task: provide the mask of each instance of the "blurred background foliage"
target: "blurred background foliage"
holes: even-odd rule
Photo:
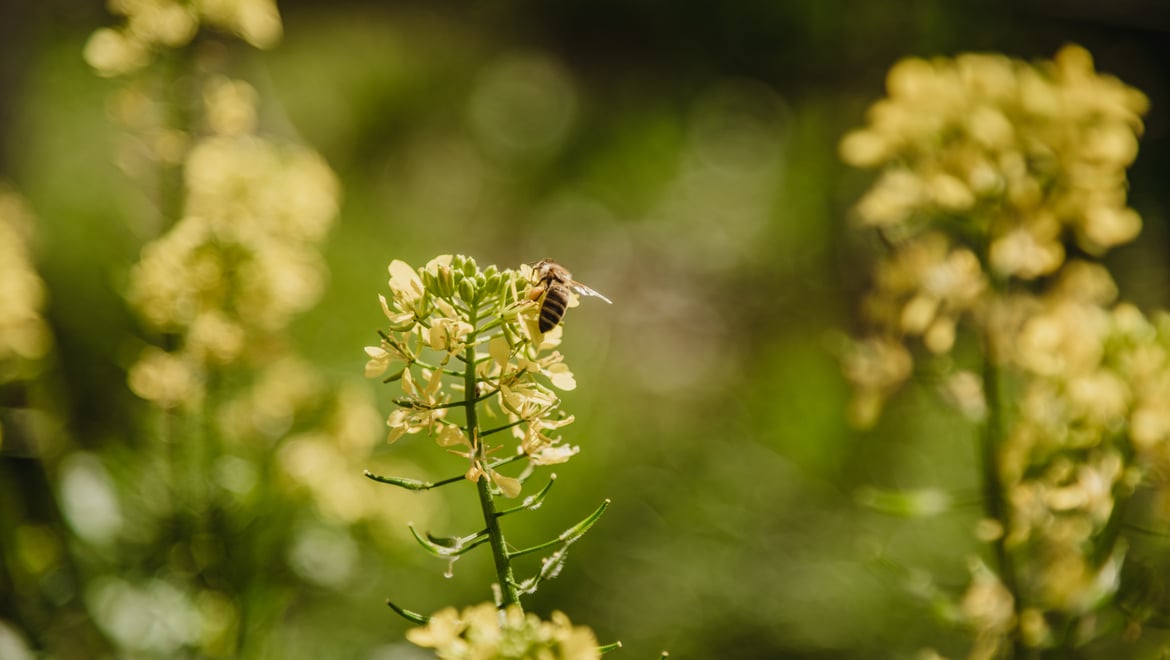
[[[849,209],[869,178],[840,164],[836,143],[883,91],[885,70],[900,57],[991,50],[1026,59],[1049,57],[1066,41],[1089,48],[1099,68],[1146,92],[1153,104],[1131,179],[1131,205],[1144,216],[1143,237],[1109,257],[1124,296],[1148,308],[1170,304],[1165,181],[1170,171],[1170,8],[1158,0],[949,3],[939,0],[664,2],[280,2],[285,37],[264,53],[225,41],[225,62],[259,91],[261,132],[292,138],[319,151],[340,178],[343,208],[324,250],[330,276],[320,302],[289,327],[298,352],[329,384],[391,410],[385,388],[362,380],[363,346],[375,343],[389,260],[421,265],[436,254],[459,252],[506,267],[552,255],[616,303],[571,310],[562,348],[580,384],[564,401],[577,418],[566,437],[582,448],[539,513],[508,528],[517,545],[543,541],[608,497],[614,501],[604,520],[576,547],[565,571],[528,604],[538,613],[559,609],[639,659],[668,648],[675,657],[908,657],[925,646],[962,656],[966,634],[941,622],[921,593],[963,585],[977,517],[974,430],[911,390],[871,432],[851,432],[843,419],[849,394],[833,355],[836,333],[852,329],[875,245],[849,222]],[[143,184],[117,165],[126,134],[109,116],[114,82],[96,77],[80,56],[93,29],[114,23],[101,2],[50,0],[0,4],[0,176],[25,197],[32,215],[32,261],[44,281],[53,346],[38,373],[0,386],[4,433],[0,454],[0,657],[24,641],[57,657],[116,656],[126,630],[154,640],[246,610],[263,616],[232,621],[248,657],[424,657],[400,641],[407,626],[382,605],[385,596],[417,612],[486,600],[487,554],[461,560],[452,578],[408,541],[408,519],[440,534],[466,533],[477,525],[471,488],[404,496],[384,486],[361,490],[362,508],[383,511],[377,524],[330,512],[321,492],[280,486],[276,469],[217,526],[194,511],[165,519],[135,515],[169,479],[135,458],[157,439],[146,407],[126,386],[128,370],[149,333],[126,304],[127,283],[142,246],[160,234]],[[461,469],[417,438],[386,447],[376,422],[369,456],[329,475],[322,492],[349,491],[362,469],[422,478],[445,477]],[[953,489],[959,505],[934,517],[898,519],[856,505],[857,489],[937,488]],[[171,578],[209,551],[221,569],[203,602]],[[119,541],[97,544],[77,515],[100,519],[121,510]],[[81,493],[118,493],[113,503],[69,497],[78,479],[106,483]],[[1168,639],[1149,629],[1127,651],[1157,648]],[[138,652],[179,654],[187,646],[161,643]],[[280,461],[261,447],[247,461]]]

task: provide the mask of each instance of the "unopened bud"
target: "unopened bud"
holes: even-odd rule
[[[501,291],[502,278],[498,272],[492,272],[487,276],[483,289],[488,295],[498,295]]]
[[[469,278],[464,278],[459,284],[459,293],[463,300],[469,302],[475,301],[477,298],[477,291],[473,280]]]
[[[449,298],[454,295],[456,286],[452,269],[446,265],[440,265],[438,268],[437,285],[437,290],[440,297]]]
[[[462,265],[462,270],[465,276],[469,277],[473,277],[477,274],[478,270],[475,260],[471,257],[465,257],[465,260]]]

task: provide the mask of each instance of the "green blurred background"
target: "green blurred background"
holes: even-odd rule
[[[884,72],[900,57],[991,50],[1026,59],[1050,57],[1064,42],[1080,43],[1094,54],[1098,67],[1149,94],[1153,107],[1132,178],[1131,202],[1146,221],[1142,238],[1110,257],[1124,296],[1148,307],[1165,307],[1170,296],[1166,210],[1170,154],[1170,6],[1160,0],[1042,0],[953,3],[940,0],[670,2],[280,2],[285,39],[268,53],[238,49],[235,72],[260,90],[264,130],[294,137],[321,152],[343,181],[342,216],[325,249],[331,273],[326,295],[292,330],[302,356],[336,379],[357,378],[383,319],[375,296],[385,292],[386,266],[395,257],[419,266],[437,254],[457,252],[506,267],[552,255],[616,304],[585,303],[569,315],[563,350],[579,381],[564,403],[578,418],[565,435],[582,453],[560,469],[554,494],[536,514],[508,519],[510,539],[521,545],[542,542],[610,497],[610,511],[572,553],[565,571],[528,602],[537,613],[558,609],[626,648],[615,657],[648,658],[665,648],[678,658],[909,657],[924,646],[963,656],[967,641],[916,594],[963,586],[977,505],[923,520],[888,517],[855,505],[858,487],[977,489],[973,433],[912,388],[874,432],[852,432],[843,421],[848,392],[833,357],[834,333],[851,331],[873,251],[872,239],[850,227],[848,209],[869,179],[839,163],[835,143],[883,92]],[[47,311],[57,350],[32,399],[48,413],[56,446],[102,453],[128,444],[139,403],[125,387],[129,351],[142,331],[121,296],[130,266],[158,229],[146,222],[142,187],[113,164],[122,131],[106,117],[106,98],[118,83],[96,78],[80,57],[91,31],[114,22],[99,1],[10,2],[0,5],[0,175],[26,196],[39,219],[33,249],[50,294]],[[353,533],[349,568],[327,585],[306,583],[254,630],[256,658],[425,658],[400,641],[408,625],[384,608],[385,597],[420,612],[484,601],[492,573],[486,553],[460,561],[452,576],[403,537]],[[14,552],[5,545],[0,615],[61,657],[98,657],[112,647],[81,597],[84,570],[66,560],[33,596],[13,588]],[[54,520],[54,469],[39,468],[37,445],[6,442],[2,452],[5,525]],[[437,533],[467,533],[475,527],[475,496],[466,489],[385,499],[405,520],[429,520]],[[378,450],[368,463],[375,472],[442,478],[460,468],[417,437]],[[231,556],[259,553],[246,570],[287,571],[284,548],[231,548]],[[249,512],[259,523],[296,515],[276,508]],[[391,390],[370,381],[384,415]],[[69,540],[70,554],[83,568],[88,548]],[[8,392],[6,407],[34,405]],[[1141,645],[1167,641],[1148,632]]]

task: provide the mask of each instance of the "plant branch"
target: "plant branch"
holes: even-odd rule
[[[415,539],[426,551],[437,557],[447,559],[460,556],[488,540],[485,530],[464,538],[444,538],[437,542],[428,533],[428,538],[423,538],[412,524],[408,524],[408,528]]]
[[[386,604],[397,614],[407,620],[420,625],[425,625],[429,622],[430,617],[402,608],[393,603],[391,600],[387,599]]]
[[[464,480],[466,476],[462,474],[436,482],[425,481],[406,478],[376,475],[368,470],[363,471],[364,476],[374,481],[400,487],[405,489],[417,491],[427,490]]]
[[[498,427],[497,427],[481,432],[480,436],[483,437],[507,430],[529,421],[526,419],[521,419],[514,422]]]
[[[569,545],[582,537],[602,515],[610,504],[610,500],[606,499],[598,508],[585,519],[576,525],[562,533],[556,538],[541,544],[509,553],[509,558],[514,558],[537,552],[560,544]]]
[[[491,490],[489,474],[483,474],[476,483],[487,534],[490,542],[499,587],[501,591],[498,605],[502,608],[512,605],[520,605],[518,589],[516,589],[514,575],[507,549],[507,545],[500,525]],[[477,459],[483,465],[487,465],[486,447],[483,442],[479,427],[477,411],[477,399],[469,399],[464,403],[467,432]],[[463,360],[468,366],[464,375],[465,392],[474,393],[477,387],[475,338],[476,330],[469,337]],[[470,325],[474,328],[477,324],[477,310],[473,309],[469,315]]]

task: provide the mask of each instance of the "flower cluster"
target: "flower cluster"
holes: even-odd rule
[[[164,354],[155,348],[131,372],[131,385],[140,396],[170,407],[196,393],[201,371],[208,365],[223,366],[239,362],[318,299],[323,288],[325,268],[318,247],[337,215],[339,186],[333,173],[317,152],[295,145],[278,143],[243,131],[239,121],[225,120],[209,122],[222,130],[197,142],[189,152],[184,167],[185,200],[184,215],[164,236],[145,247],[131,274],[129,300],[155,329],[183,336],[181,354]],[[206,115],[210,117],[246,117],[253,114],[251,88],[244,83],[216,79],[208,83]]]
[[[177,0],[108,0],[110,12],[126,17],[124,26],[98,29],[91,37],[85,46],[85,59],[101,76],[111,77],[132,73],[149,65],[159,49],[180,48],[191,42],[202,25],[219,29],[236,35],[255,47],[263,49],[273,46],[281,37],[282,29],[280,17],[274,0],[196,0],[192,2]]]
[[[27,244],[32,227],[32,215],[19,195],[0,185],[0,386],[15,381],[28,378],[35,373],[38,360],[51,350],[52,338],[41,312],[45,302],[45,286],[33,267]],[[0,424],[0,446],[4,439],[3,428]]]
[[[554,611],[550,621],[543,621],[533,613],[525,614],[517,605],[500,610],[490,603],[482,603],[459,612],[454,608],[445,608],[432,616],[426,626],[407,631],[407,639],[418,646],[435,649],[437,656],[445,660],[504,660],[514,658],[531,658],[545,660],[596,660],[600,655],[596,637],[588,627],[573,625],[566,615]]]
[[[527,265],[518,270],[479,269],[470,257],[443,255],[416,270],[398,259],[389,265],[391,298],[380,296],[382,310],[390,324],[379,346],[367,347],[366,376],[373,378],[392,370],[392,380],[399,380],[402,394],[387,421],[390,443],[410,434],[427,433],[440,445],[467,457],[470,462],[466,477],[474,482],[485,475],[509,497],[520,493],[520,481],[500,474],[484,461],[488,450],[482,438],[507,429],[519,442],[517,452],[536,466],[566,462],[578,449],[564,444],[554,432],[573,421],[573,417],[563,415],[556,390],[573,390],[574,377],[556,348],[561,338],[561,325],[544,334],[538,330],[538,287]],[[482,422],[493,419],[499,424],[486,430]]]
[[[1013,371],[1022,376],[1016,415],[1008,429],[997,461],[1009,508],[1004,543],[1020,554],[1021,574],[1028,577],[1020,589],[1035,612],[1080,616],[1116,592],[1126,548],[1124,539],[1100,548],[1119,509],[1144,480],[1163,490],[1166,481],[1156,470],[1170,455],[1170,318],[1160,313],[1151,321],[1130,303],[1113,303],[1111,280],[1103,268],[1081,264],[1080,269],[1066,270],[1052,292],[1040,299],[1015,332],[1015,350],[1007,356]],[[1038,646],[1050,639],[1048,632],[1033,638]],[[1093,299],[1090,293],[1095,289],[1108,297]],[[1034,614],[1034,624],[1047,620]],[[1096,277],[1098,287],[1087,281]]]
[[[42,357],[49,349],[51,341],[48,329],[40,313],[45,301],[45,287],[33,267],[27,244],[32,227],[32,216],[21,197],[0,185],[0,365],[6,366],[1,371],[5,374],[20,373],[16,363],[34,361]]]
[[[994,55],[964,54],[953,60],[906,59],[891,68],[887,82],[889,97],[871,107],[866,127],[847,135],[840,145],[844,160],[859,167],[883,167],[879,180],[859,203],[857,211],[864,223],[903,234],[940,217],[956,218],[967,230],[987,236],[991,266],[998,275],[1033,278],[1052,272],[1064,261],[1062,239],[1071,233],[1080,248],[1095,254],[1135,238],[1141,221],[1125,202],[1125,171],[1137,154],[1137,138],[1148,103],[1144,95],[1112,77],[1096,73],[1089,53],[1072,45],[1061,50],[1052,62],[1035,66]]]
[[[1057,273],[1066,263],[1067,245],[1093,256],[1133,239],[1140,230],[1140,218],[1126,203],[1125,172],[1135,157],[1147,98],[1111,76],[1096,74],[1090,54],[1077,46],[1062,48],[1053,61],[1032,65],[996,55],[965,54],[953,59],[907,59],[892,67],[887,82],[889,96],[870,107],[865,127],[847,134],[839,147],[846,163],[882,170],[876,182],[857,204],[856,213],[865,225],[877,228],[893,246],[892,254],[879,264],[865,313],[885,343],[917,337],[934,356],[949,353],[964,319],[986,325],[993,282],[1031,282]],[[861,426],[873,424],[885,398],[901,383],[893,379],[880,380],[880,386],[859,378],[854,420]],[[910,376],[899,351],[883,351],[888,363],[860,371]]]
[[[864,224],[877,229],[893,248],[879,264],[864,312],[877,332],[845,350],[844,371],[855,386],[852,420],[864,427],[875,422],[885,401],[914,373],[914,344],[920,344],[940,370],[945,398],[969,418],[984,423],[984,492],[989,504],[977,534],[997,547],[998,566],[973,564],[973,578],[956,611],[975,633],[975,657],[991,656],[1006,643],[1044,649],[1077,644],[1096,635],[1094,611],[1117,593],[1128,547],[1117,517],[1140,483],[1165,488],[1162,472],[1170,457],[1170,319],[1163,315],[1151,320],[1133,305],[1118,301],[1118,288],[1105,268],[1092,260],[1137,236],[1142,222],[1126,201],[1125,171],[1136,155],[1146,97],[1114,78],[1096,73],[1087,51],[1067,46],[1050,62],[1031,65],[994,55],[963,55],[953,60],[905,60],[890,70],[889,97],[871,107],[866,127],[844,137],[841,156],[855,166],[882,168],[880,176],[855,209]],[[952,351],[965,331],[978,340],[983,353],[982,375],[958,369]]]

